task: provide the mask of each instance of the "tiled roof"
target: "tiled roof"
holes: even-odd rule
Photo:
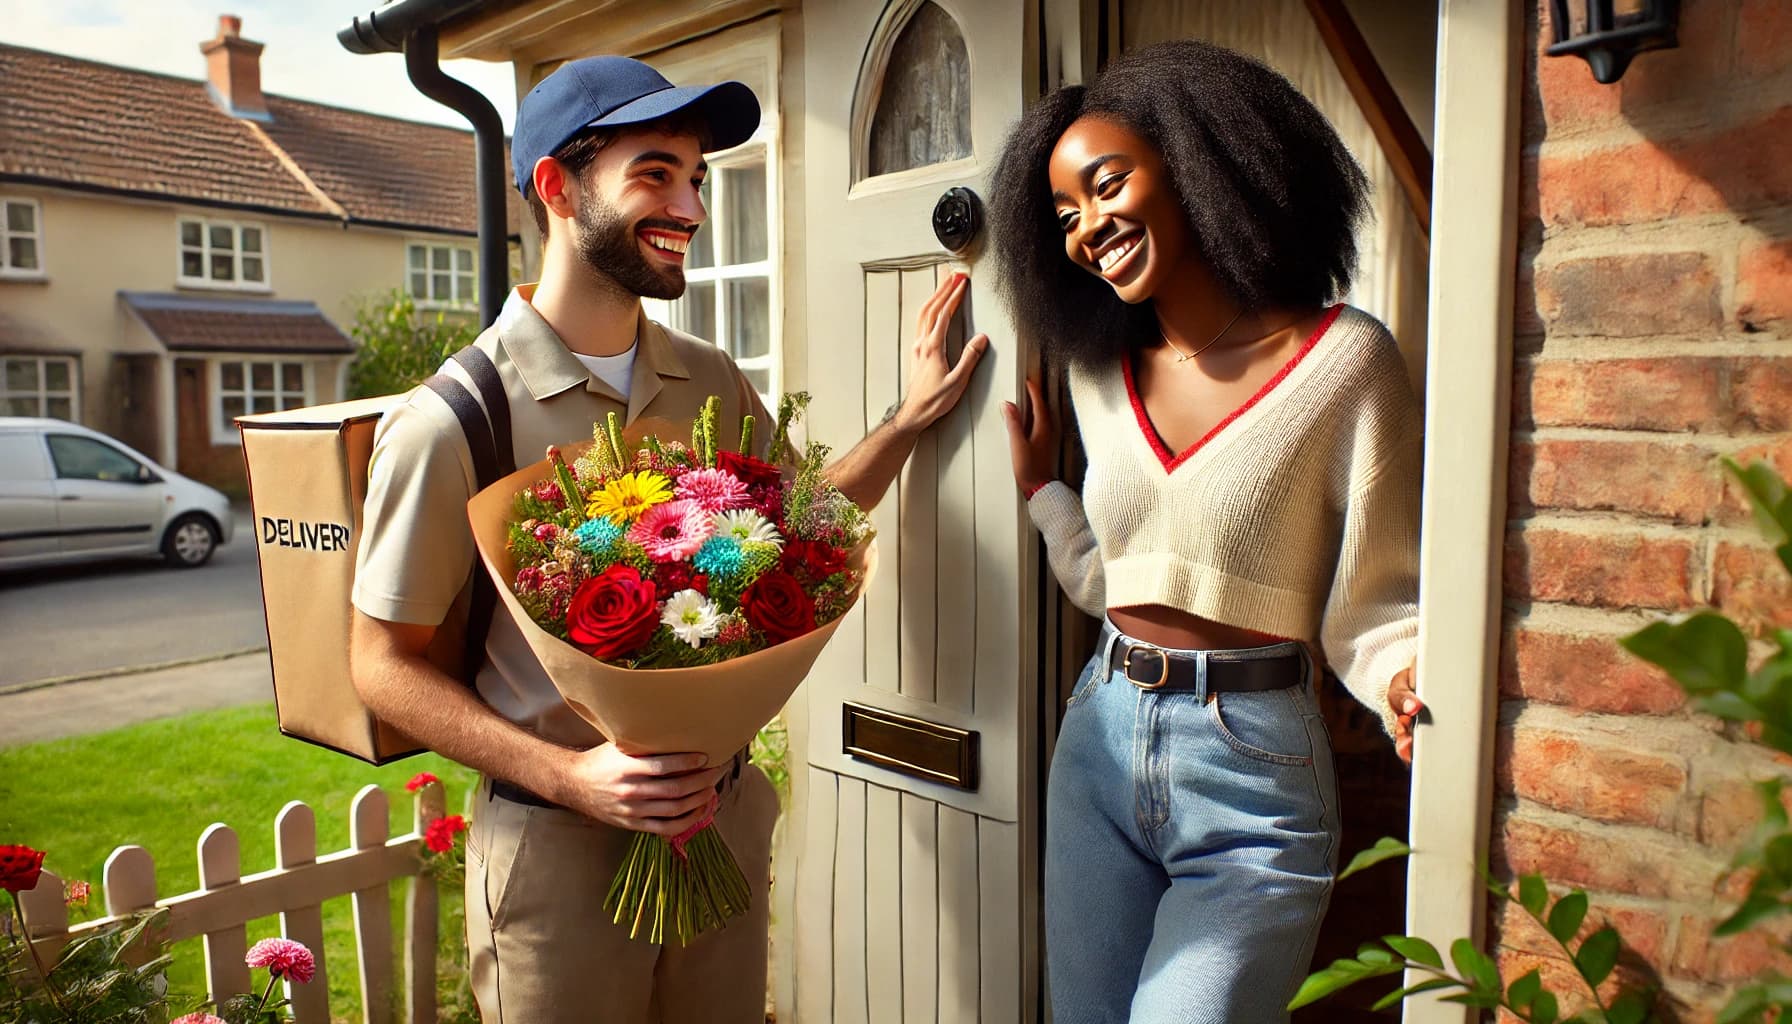
[[[120,298],[169,351],[278,353],[283,354],[346,354],[356,351],[355,343],[324,316],[314,302],[205,298],[162,293],[120,292]]]
[[[272,122],[254,125],[225,114],[208,98],[207,84],[0,43],[0,180],[14,179],[320,217],[338,218],[332,202],[354,220],[470,235],[476,231],[473,133],[268,95]],[[279,158],[271,145],[283,151],[331,202],[320,199]],[[506,188],[511,235],[525,214],[520,198]]]

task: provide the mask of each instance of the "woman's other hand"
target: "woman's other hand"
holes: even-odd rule
[[[1028,497],[1055,478],[1058,449],[1053,423],[1037,379],[1029,378],[1026,383],[1027,407],[1024,411],[1013,402],[1003,402],[1003,413],[1009,437],[1013,470],[1016,483]]]
[[[1414,725],[1417,715],[1424,710],[1424,705],[1416,695],[1414,679],[1414,665],[1410,664],[1395,675],[1388,690],[1388,700],[1396,716],[1395,741],[1396,753],[1404,763],[1411,764],[1414,741]]]

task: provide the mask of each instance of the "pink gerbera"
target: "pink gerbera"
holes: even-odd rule
[[[300,983],[310,982],[315,970],[315,961],[312,952],[302,943],[283,938],[268,938],[255,943],[248,951],[244,961],[251,968],[267,968],[274,977],[289,978]]]
[[[706,512],[712,513],[745,507],[751,499],[748,487],[739,478],[725,470],[713,468],[701,468],[685,473],[678,479],[675,492],[677,497],[694,501]]]
[[[714,533],[708,513],[695,501],[682,499],[662,503],[649,508],[628,530],[627,540],[641,547],[654,561],[679,561],[692,557]]]

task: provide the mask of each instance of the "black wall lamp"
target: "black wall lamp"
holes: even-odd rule
[[[1612,84],[1619,80],[1636,55],[1650,50],[1672,48],[1678,46],[1677,31],[1678,0],[1550,0],[1549,10],[1553,29],[1553,41],[1546,52],[1551,56],[1577,54],[1587,61],[1596,80],[1603,84]]]

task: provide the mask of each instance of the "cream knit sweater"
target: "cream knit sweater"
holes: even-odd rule
[[[1050,563],[1070,598],[1086,612],[1101,617],[1107,609],[1159,604],[1227,624],[1317,644],[1346,687],[1392,731],[1393,713],[1385,697],[1391,679],[1416,653],[1422,417],[1393,338],[1379,322],[1355,308],[1336,306],[1282,371],[1192,448],[1178,455],[1167,450],[1137,399],[1126,359],[1099,369],[1071,369],[1070,388],[1089,463],[1082,496],[1060,481],[1039,490],[1029,502],[1030,514],[1047,541]]]

